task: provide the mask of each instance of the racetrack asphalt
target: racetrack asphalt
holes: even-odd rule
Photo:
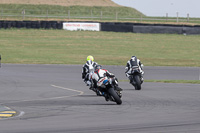
[[[127,82],[119,82],[119,86],[124,89],[122,93],[122,105],[117,105],[113,102],[106,102],[104,98],[96,95],[84,84],[81,78],[82,65],[37,65],[15,64],[2,64],[0,71],[0,109],[9,107],[12,110],[17,112],[15,116],[4,119],[0,119],[0,132],[5,133],[84,133],[93,132],[98,133],[102,132],[107,133],[200,133],[200,84],[191,84],[155,83],[146,82],[142,84],[142,89],[139,91],[134,90],[132,86]],[[161,79],[184,80],[199,80],[199,76],[200,68],[196,67],[151,67],[145,66],[145,79]],[[103,66],[115,75],[120,80],[127,80],[124,73],[124,66]]]

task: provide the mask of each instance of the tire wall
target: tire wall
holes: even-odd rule
[[[0,21],[0,29],[3,28],[5,29],[10,28],[30,28],[37,29],[41,28],[48,29],[62,29],[62,23],[64,22],[50,21]]]
[[[147,33],[164,34],[200,34],[200,26],[196,26],[180,25],[154,24],[150,24],[132,23],[123,23],[105,22],[100,22],[101,31],[121,32],[143,33]],[[0,20],[0,29],[15,28],[32,28],[37,29],[41,28],[46,29],[63,29],[63,23],[65,22],[59,21],[4,21]],[[94,22],[90,22],[88,23],[92,23]]]

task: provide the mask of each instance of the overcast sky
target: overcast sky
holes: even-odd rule
[[[188,13],[190,17],[199,17],[200,19],[200,0],[111,0],[120,5],[132,7],[138,10],[144,14],[148,16],[166,16],[166,13],[168,13],[168,16],[172,17],[176,16],[176,15],[178,11],[179,16],[184,17],[186,17]]]

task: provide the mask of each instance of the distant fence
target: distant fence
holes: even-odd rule
[[[188,13],[185,17],[179,17],[178,13],[176,17],[171,17],[167,14],[162,17],[150,17],[142,15],[130,14],[124,14],[119,11],[107,12],[109,11],[101,11],[89,10],[86,12],[87,11],[68,10],[37,10],[25,9],[21,10],[11,9],[0,9],[0,17],[1,19],[10,18],[14,18],[18,20],[22,20],[39,19],[46,19],[44,20],[53,19],[80,19],[99,20],[109,20],[120,21],[124,21],[149,22],[156,22],[154,21],[163,22],[174,22],[178,23],[182,22],[189,23],[200,23],[200,18],[191,18]]]
[[[104,31],[121,32],[143,33],[153,33],[176,34],[186,34],[190,35],[195,34],[200,34],[200,26],[195,26],[181,25],[177,25],[151,24],[133,23],[123,23],[105,22],[100,22],[100,31]],[[63,21],[0,21],[0,29],[5,28],[3,29],[12,28],[32,28],[37,29],[41,28],[46,29],[63,29]],[[98,23],[96,22],[86,22],[89,23]],[[80,23],[84,23],[82,22],[77,22]]]

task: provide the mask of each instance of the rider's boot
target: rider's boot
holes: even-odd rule
[[[109,98],[107,94],[105,92],[104,96],[106,101],[109,101]]]
[[[141,85],[143,82],[144,81],[143,76],[141,76]]]
[[[115,84],[115,89],[118,91],[122,91],[123,89],[116,85]]]
[[[128,78],[129,78],[131,85],[133,83],[133,79],[130,75]]]
[[[96,95],[98,96],[102,96],[101,90],[100,92],[97,88],[96,90]]]

